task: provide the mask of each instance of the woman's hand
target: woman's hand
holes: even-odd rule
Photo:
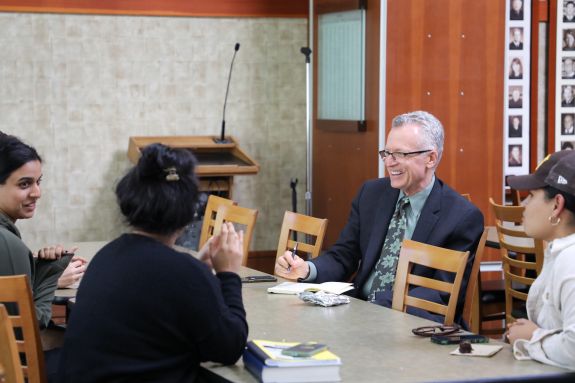
[[[524,339],[529,340],[532,338],[534,331],[539,328],[535,323],[529,320],[525,319],[518,319],[518,320],[508,325],[508,329],[506,337],[512,346],[516,340],[520,339]]]
[[[238,273],[243,259],[243,231],[237,233],[232,223],[227,222],[222,225],[220,234],[209,239],[200,251],[199,255],[200,259],[210,266],[217,272],[231,272]]]
[[[58,280],[58,288],[63,288],[68,287],[80,281],[84,274],[86,270],[87,265],[87,261],[80,257],[73,257],[71,261]]]
[[[211,243],[212,242],[214,241],[214,237],[210,237],[206,242],[203,247],[199,250],[198,255],[199,259],[205,263],[212,269],[213,269],[213,265],[211,259],[210,249]]]
[[[78,247],[74,247],[70,249],[64,249],[63,245],[58,244],[53,246],[47,246],[39,250],[38,250],[37,254],[38,258],[52,260],[59,259],[63,255],[76,253],[74,252],[78,250]]]

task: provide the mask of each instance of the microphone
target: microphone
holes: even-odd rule
[[[230,68],[227,85],[225,97],[223,107],[223,112],[221,130],[220,138],[214,138],[214,142],[222,144],[231,142],[225,138],[225,116],[227,101],[233,66],[235,59],[237,53],[240,47],[240,43],[236,43],[234,48],[234,52],[231,63]]]
[[[305,55],[306,61],[306,63],[310,63],[310,56],[312,52],[310,48],[308,47],[301,47],[300,52]]]

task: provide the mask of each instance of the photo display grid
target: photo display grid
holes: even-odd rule
[[[557,0],[557,33],[556,88],[555,135],[555,151],[566,149],[573,149],[575,146],[575,131],[574,127],[575,115],[575,5],[575,1],[571,0]]]
[[[504,141],[504,176],[529,174],[530,130],[530,78],[531,14],[531,0],[508,0],[506,4],[506,41],[504,98],[505,102]]]

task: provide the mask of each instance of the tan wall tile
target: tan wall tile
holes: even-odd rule
[[[130,166],[126,153],[129,137],[135,135],[218,135],[221,127],[222,106],[234,44],[240,41],[241,47],[236,58],[226,113],[227,133],[234,135],[244,149],[261,164],[259,175],[236,177],[233,197],[240,205],[260,210],[251,248],[257,250],[276,249],[283,212],[291,207],[290,177],[298,178],[298,210],[305,211],[305,61],[299,50],[307,42],[307,22],[303,19],[219,18],[147,17],[3,13],[0,18],[0,130],[19,136],[37,148],[44,160],[43,196],[34,219],[17,222],[31,248],[46,244],[112,239],[126,229],[115,202],[114,185]]]

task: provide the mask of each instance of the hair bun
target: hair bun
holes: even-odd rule
[[[143,178],[156,178],[162,173],[162,169],[160,163],[163,156],[163,152],[168,148],[163,145],[159,144],[152,144],[142,149],[141,157],[138,162],[137,167],[139,175]]]
[[[166,174],[192,174],[194,167],[194,160],[193,155],[189,151],[181,149],[174,149],[162,144],[154,143],[142,149],[142,155],[137,165],[138,172],[141,178],[157,179],[166,179]],[[170,168],[170,172],[166,171]],[[169,180],[175,180],[173,178]]]

